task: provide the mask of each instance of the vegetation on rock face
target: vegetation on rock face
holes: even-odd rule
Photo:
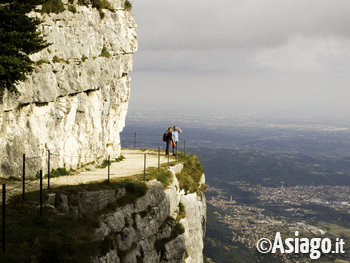
[[[203,172],[204,174],[204,169],[202,165],[199,161],[197,156],[193,155],[188,155],[184,156],[181,152],[179,156],[184,165],[184,167],[180,173],[176,175],[179,182],[180,188],[181,189],[182,189],[187,193],[197,193],[199,196],[201,193],[201,191],[205,190],[206,187],[205,184],[201,185],[200,182]]]
[[[26,79],[26,75],[33,71],[33,62],[29,57],[29,55],[36,53],[49,45],[44,39],[41,33],[36,30],[41,23],[41,19],[26,16],[35,6],[39,2],[32,0],[0,0],[0,96],[6,88],[11,92],[17,92],[15,84]]]
[[[130,11],[132,9],[132,5],[130,1],[128,0],[126,0],[124,4],[124,6],[125,10]]]
[[[23,202],[21,196],[17,196],[11,199],[6,208],[7,214],[7,234],[6,253],[0,252],[0,261],[17,263],[24,262],[91,262],[91,256],[97,254],[104,246],[104,241],[96,241],[94,238],[95,229],[99,226],[99,216],[118,206],[122,206],[126,204],[131,203],[146,193],[147,187],[145,183],[132,181],[128,179],[123,179],[118,181],[111,181],[111,183],[94,183],[85,185],[67,186],[45,190],[44,196],[49,193],[62,193],[68,196],[69,203],[75,202],[69,198],[79,192],[87,191],[110,190],[123,188],[126,192],[125,196],[117,200],[115,204],[97,212],[92,212],[82,217],[78,217],[71,214],[63,214],[49,206],[44,206],[42,218],[39,214],[39,192],[31,192],[26,194],[26,200]]]
[[[59,187],[44,191],[44,200],[49,193],[63,194],[67,196],[69,204],[75,205],[77,194],[88,191],[112,190],[125,189],[126,194],[110,204],[103,210],[85,215],[81,217],[71,214],[64,214],[49,206],[44,206],[43,216],[39,217],[39,191],[26,193],[26,200],[22,201],[20,196],[13,197],[7,206],[7,250],[5,254],[0,251],[0,258],[7,262],[25,262],[29,259],[38,262],[90,262],[92,256],[110,248],[111,243],[106,239],[98,242],[94,238],[95,229],[99,226],[99,219],[101,215],[127,204],[133,203],[147,192],[147,184],[143,182],[143,173],[125,178],[113,178],[110,183],[104,182]],[[179,161],[184,163],[184,172],[178,175],[181,187],[189,192],[197,192],[199,188],[203,168],[195,155],[179,155]],[[180,221],[187,216],[184,205],[180,202],[176,219],[169,216],[160,228],[171,227],[171,234],[166,238],[161,238],[155,241],[155,249],[162,252],[165,248],[165,244],[175,239],[186,231]],[[156,168],[147,168],[146,180],[156,179],[162,183],[163,187],[167,188],[174,178],[168,168],[173,163],[165,164],[160,167],[160,171]],[[67,174],[71,172],[61,168],[51,171],[51,176]],[[193,177],[190,181],[185,180],[180,176]],[[124,159],[123,155],[115,161]]]
[[[109,58],[111,56],[106,46],[104,45],[101,51],[100,57],[101,55],[101,57],[105,57]]]
[[[73,5],[68,5],[68,10],[73,13],[76,13],[77,11],[76,7]]]
[[[57,14],[63,12],[65,9],[64,5],[62,1],[63,0],[47,0],[42,4],[42,8],[41,12],[44,13],[55,13]]]

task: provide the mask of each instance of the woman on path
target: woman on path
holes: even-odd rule
[[[169,153],[170,145],[173,145],[174,141],[172,131],[172,127],[169,127],[166,132],[165,134],[166,148],[166,155],[170,154]]]

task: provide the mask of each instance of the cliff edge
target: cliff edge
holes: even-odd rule
[[[162,166],[159,172],[156,167],[147,170],[147,182],[143,181],[143,174],[125,178],[115,178],[109,182],[103,181],[85,184],[62,186],[48,189],[44,191],[44,208],[40,217],[38,202],[40,198],[39,191],[26,193],[24,202],[21,195],[11,197],[6,207],[8,231],[6,230],[7,240],[5,253],[0,253],[0,261],[9,262],[25,262],[29,258],[34,262],[92,262],[96,263],[109,262],[126,262],[131,263],[148,262],[199,263],[203,262],[203,241],[205,233],[206,219],[206,201],[203,191],[205,187],[205,181],[202,168],[196,156],[181,156],[179,164],[170,163],[170,167]]]

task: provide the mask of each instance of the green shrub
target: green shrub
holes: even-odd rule
[[[104,168],[108,166],[108,164],[111,164],[111,161],[108,161],[108,159],[104,159],[101,164],[96,167],[99,168]]]
[[[113,8],[107,0],[93,0],[92,2],[92,6],[98,9],[99,10],[103,9],[107,9],[111,11],[115,10]]]
[[[124,160],[126,158],[121,154],[119,157],[114,160],[114,162],[119,162]]]
[[[100,56],[103,57],[107,57],[107,58],[111,57],[111,56],[106,46],[104,45],[101,51],[101,52]]]
[[[193,155],[187,155],[185,156],[181,153],[179,153],[180,160],[184,163],[184,167],[180,173],[176,175],[179,182],[180,188],[184,190],[186,194],[187,193],[195,193],[195,192],[199,195],[201,194],[201,190],[205,189],[205,185],[200,185],[200,183],[201,177],[204,172],[204,169],[202,165],[199,161],[197,156]]]
[[[62,176],[71,175],[71,172],[67,170],[64,168],[56,168],[58,169],[53,169],[50,174],[50,177],[57,177]]]
[[[48,0],[42,4],[42,8],[41,12],[44,13],[55,13],[57,14],[63,12],[65,10],[64,6],[62,2],[62,0]]]
[[[35,62],[35,65],[39,66],[46,63],[51,63],[46,59],[39,59],[39,60]]]
[[[69,61],[59,57],[56,55],[55,55],[52,60],[53,63],[57,63],[64,62],[68,64],[69,64]]]
[[[53,63],[59,63],[62,59],[55,55],[52,60]]]
[[[130,1],[128,0],[126,0],[124,4],[124,6],[125,10],[130,11],[132,9],[132,5]]]
[[[69,170],[69,171],[64,168],[59,168],[55,169],[52,169],[50,173],[50,177],[57,177],[64,176],[73,175],[76,170],[72,169]],[[38,180],[40,178],[40,174],[38,171],[35,176]],[[48,176],[48,174],[46,174],[42,176],[44,177],[42,178],[47,178]]]
[[[73,5],[68,5],[68,10],[73,13],[76,13],[77,11],[76,7]]]
[[[179,212],[176,219],[176,222],[178,222],[182,219],[186,217],[186,213],[185,208],[182,202],[180,202],[179,205]]]

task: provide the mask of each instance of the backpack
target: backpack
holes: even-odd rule
[[[166,139],[166,133],[164,133],[163,136],[163,140],[165,143]]]

